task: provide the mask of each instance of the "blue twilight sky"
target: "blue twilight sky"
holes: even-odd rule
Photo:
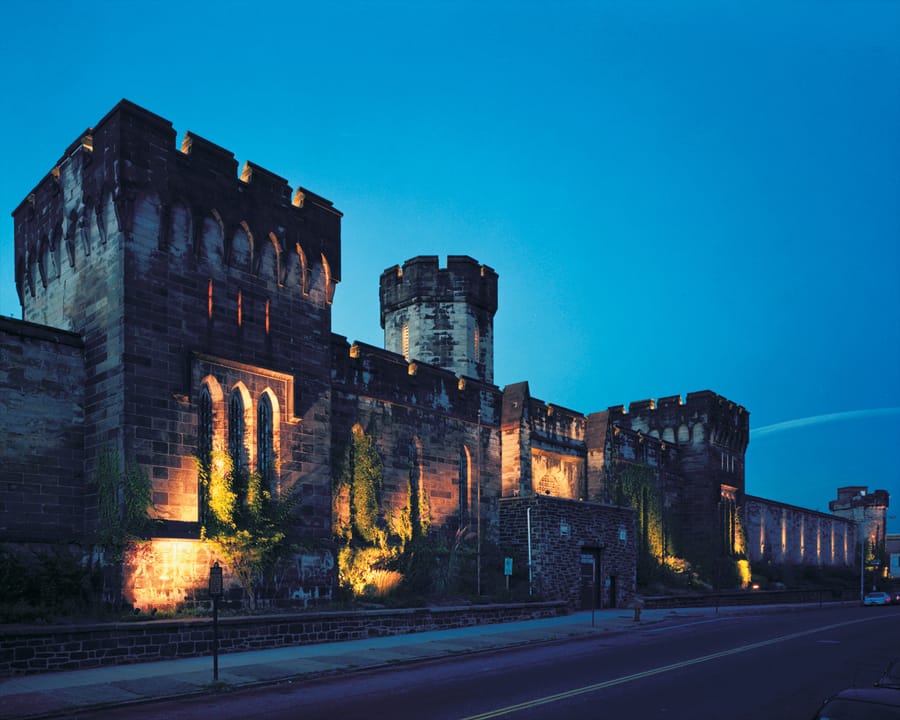
[[[495,322],[495,379],[500,386],[528,379],[533,396],[587,413],[639,399],[711,389],[749,408],[753,433],[747,456],[747,492],[824,511],[839,485],[857,484],[890,490],[900,517],[900,4],[899,0],[542,2],[391,0],[376,2],[70,2],[38,0],[5,6],[0,68],[5,109],[0,115],[5,167],[0,180],[0,207],[10,213],[84,129],[125,97],[172,121],[180,138],[188,129],[330,199],[343,213],[343,276],[334,303],[334,331],[379,346],[378,279],[382,270],[417,254],[469,254],[500,273],[500,306]],[[13,224],[9,216],[0,226],[0,314],[21,316],[13,281]]]

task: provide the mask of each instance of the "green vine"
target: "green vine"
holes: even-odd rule
[[[622,463],[616,470],[614,482],[614,503],[633,508],[636,514],[638,553],[638,570],[639,582],[645,582],[664,559],[666,545],[663,503],[655,481],[653,469],[647,466]]]
[[[351,520],[354,535],[367,543],[384,545],[383,532],[378,526],[379,512],[381,505],[383,467],[372,439],[357,423],[352,430],[353,440],[350,450],[351,456],[352,478],[350,486]]]
[[[407,485],[409,502],[397,512],[383,506],[383,466],[373,438],[357,423],[352,429],[343,460],[341,472],[335,481],[333,491],[334,533],[337,541],[343,545],[338,554],[338,566],[341,585],[358,595],[382,596],[396,588],[403,576],[395,568],[407,566],[406,557],[427,533],[430,526],[430,504],[426,492],[414,479],[415,468],[410,464]]]
[[[109,553],[111,559],[115,562],[121,561],[128,546],[145,538],[151,523],[148,511],[152,509],[152,488],[148,475],[137,463],[129,462],[123,473],[120,469],[120,459],[117,451],[107,447],[98,455],[95,476],[98,494],[98,515],[97,544]]]
[[[232,458],[222,451],[214,450],[207,463],[197,461],[201,492],[201,538],[212,544],[237,578],[251,609],[255,609],[260,589],[273,573],[280,562],[297,550],[290,542],[288,534],[300,496],[294,490],[277,497],[272,494],[260,475],[235,466]]]

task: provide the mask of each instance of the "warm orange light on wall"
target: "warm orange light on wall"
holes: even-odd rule
[[[144,612],[154,609],[174,609],[191,599],[194,594],[205,588],[208,576],[208,569],[214,558],[210,545],[197,540],[183,540],[154,538],[148,542],[139,544],[126,551],[123,566],[123,593],[126,601]]]
[[[270,332],[270,302],[267,298],[265,305],[265,333],[268,335]]]
[[[208,282],[208,316],[211,320],[213,309],[213,281],[211,277]]]
[[[237,323],[239,327],[242,326],[242,291],[239,290],[237,297]]]

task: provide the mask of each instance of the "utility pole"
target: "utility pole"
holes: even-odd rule
[[[479,406],[477,414],[477,477],[476,500],[476,510],[477,514],[476,523],[477,552],[476,567],[476,596],[481,596],[481,551],[482,547],[481,538],[481,498],[482,450],[481,445],[482,441],[481,430],[481,410]],[[479,405],[481,400],[480,392],[479,394]]]
[[[864,522],[862,519],[859,524],[860,550],[860,602],[864,602],[865,596],[865,581],[864,577],[865,571],[865,551],[864,528]]]

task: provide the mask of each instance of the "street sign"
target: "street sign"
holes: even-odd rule
[[[507,556],[504,560],[504,575],[511,576],[512,574],[513,559]]]
[[[210,569],[209,582],[209,595],[213,598],[221,597],[223,594],[223,571],[217,560]]]

